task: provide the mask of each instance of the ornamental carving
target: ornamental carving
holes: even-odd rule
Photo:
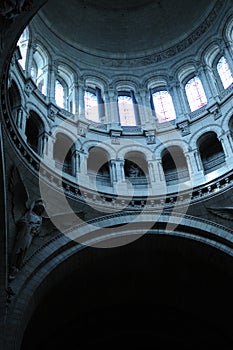
[[[1,16],[8,20],[16,18],[20,13],[24,11],[28,11],[30,9],[32,2],[32,0],[2,0],[0,6],[0,16]]]

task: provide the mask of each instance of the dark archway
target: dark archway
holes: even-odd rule
[[[166,181],[167,184],[170,185],[176,184],[179,182],[184,182],[188,180],[189,180],[189,172],[185,156],[181,148],[177,146],[171,146],[169,147],[163,151],[162,156],[162,164]]]
[[[207,133],[206,133],[200,137],[197,143],[198,145],[201,158],[204,171],[206,174],[211,172],[217,169],[225,164],[225,156],[223,148],[221,143],[214,132],[209,132]]]
[[[67,276],[54,286],[41,301],[27,327],[22,344],[21,350],[58,349],[86,349],[90,346],[100,346],[105,349],[122,347],[168,349],[178,346],[179,349],[232,349],[233,341],[229,317],[231,317],[233,284],[232,273],[232,258],[213,248],[197,242],[177,237],[161,236],[153,236],[148,234],[134,242],[117,248],[107,249],[87,248],[94,259],[85,260],[85,251],[80,252],[80,258],[87,262],[81,266],[76,259],[71,262],[77,266],[71,274],[67,268]]]
[[[53,155],[55,162],[56,167],[61,170],[65,173],[72,175],[74,174],[74,162],[73,158],[74,156],[73,152],[74,146],[73,142],[69,137],[64,134],[59,132],[56,136],[56,140],[54,144]]]
[[[25,134],[27,138],[27,142],[30,147],[34,151],[38,154],[41,155],[43,150],[43,141],[44,125],[41,119],[37,113],[33,111],[30,111],[30,113],[26,123],[26,127]]]

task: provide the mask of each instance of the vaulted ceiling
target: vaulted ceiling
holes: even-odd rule
[[[39,15],[50,29],[59,37],[73,46],[90,53],[92,52],[105,57],[109,55],[128,57],[136,57],[145,55],[168,47],[187,37],[204,21],[213,8],[216,2],[215,0],[188,0],[184,1],[180,0],[130,0],[126,1],[122,0],[101,0],[97,1],[93,0],[49,0],[42,8],[39,12]]]

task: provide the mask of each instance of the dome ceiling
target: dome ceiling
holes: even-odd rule
[[[104,57],[141,57],[154,52],[163,50],[183,39],[192,33],[208,15],[215,5],[216,1],[204,0],[131,0],[65,0],[49,0],[39,12],[40,17],[50,29],[59,37],[78,49]]]

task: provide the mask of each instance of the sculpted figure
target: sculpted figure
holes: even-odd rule
[[[45,206],[42,200],[38,199],[32,203],[28,211],[20,218],[16,224],[17,230],[13,249],[11,262],[10,267],[10,279],[13,279],[16,274],[22,265],[25,255],[28,249],[29,248],[34,237],[39,234],[42,222],[42,215],[44,211]]]
[[[53,232],[58,232],[57,228],[53,223],[51,219],[59,220],[59,229],[66,230],[76,224],[72,222],[73,215],[74,213],[83,218],[85,214],[82,210],[77,209],[73,211],[70,208],[70,212],[56,213],[56,203],[54,203],[54,212],[52,216],[48,216],[45,212],[45,203],[40,197],[33,201],[30,200],[28,192],[17,167],[13,166],[9,179],[9,190],[11,193],[11,212],[15,224],[14,239],[10,262],[9,273],[9,279],[13,280],[23,264],[28,249],[36,236],[46,236]]]

